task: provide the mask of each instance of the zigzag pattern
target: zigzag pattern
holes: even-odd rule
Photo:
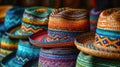
[[[24,32],[28,32],[32,31],[33,33],[37,32],[44,29],[41,28],[37,29],[37,30],[31,27],[31,26],[27,28],[26,26],[22,25],[21,28],[22,29],[26,31]]]
[[[96,43],[102,46],[103,47],[112,47],[113,48],[120,49],[120,39],[114,38],[110,38],[103,36],[99,36],[101,35],[96,34]]]
[[[16,56],[17,59],[23,62],[26,62],[30,60],[28,58],[24,58],[24,59],[21,57]]]
[[[40,25],[36,25],[27,23],[26,22],[22,22],[22,25],[26,26],[28,28],[29,27],[33,27],[31,28],[37,29],[41,27]]]
[[[15,18],[17,19],[6,19],[6,22],[9,23],[7,22],[8,20],[10,24],[11,23],[15,22],[14,23],[18,22],[16,23],[21,22],[21,19]]]

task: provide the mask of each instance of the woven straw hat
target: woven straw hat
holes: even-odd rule
[[[97,29],[96,28],[96,33],[87,33],[79,36],[75,41],[75,45],[76,45],[78,49],[88,54],[100,57],[114,59],[120,59],[120,22],[119,18],[120,14],[120,8],[112,8],[110,9],[104,10],[100,15],[98,22]]]

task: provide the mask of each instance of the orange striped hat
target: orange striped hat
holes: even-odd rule
[[[47,33],[46,31],[44,32],[39,32],[35,34],[32,35],[30,39],[31,43],[37,46],[42,47],[57,47],[70,46],[74,46],[74,45],[73,41],[75,37],[79,34],[81,34],[85,32],[89,31],[88,13],[86,9],[80,9],[64,8],[61,8],[54,10],[51,14],[49,18],[48,29]]]

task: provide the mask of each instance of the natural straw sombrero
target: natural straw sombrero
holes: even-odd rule
[[[80,50],[88,54],[100,57],[114,59],[120,59],[120,19],[119,21],[120,13],[120,8],[113,8],[105,10],[100,14],[100,16],[98,22],[97,28],[96,30],[96,34],[94,33],[89,33],[81,35],[75,40],[75,44],[79,50]]]

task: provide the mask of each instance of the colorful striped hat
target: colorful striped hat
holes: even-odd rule
[[[6,11],[11,8],[13,7],[10,5],[2,5],[4,6],[0,6],[0,23],[2,23],[3,22],[6,15]]]
[[[97,29],[96,28],[96,33],[88,33],[81,35],[75,40],[75,44],[79,50],[80,50],[88,54],[93,55],[99,57],[107,58],[112,59],[120,59],[120,22],[119,18],[120,14],[119,15],[120,11],[120,8],[112,8],[110,9],[104,10],[100,15],[98,22]]]
[[[69,64],[69,67],[75,67],[75,64],[78,52],[75,48],[49,48],[51,49],[45,48],[41,48],[40,52],[39,61],[38,67],[68,67]]]
[[[3,66],[8,67],[21,67],[27,63],[28,62],[32,60],[32,62],[37,59],[39,58],[39,52],[40,48],[32,45],[29,43],[28,39],[26,40],[20,40],[18,44],[18,49],[16,53],[14,52],[8,56],[5,57],[2,61],[3,62],[1,62]]]
[[[100,14],[102,10],[96,8],[92,8],[94,9],[91,9],[90,14],[90,31],[91,31],[95,32],[96,30],[98,19]]]
[[[80,52],[77,58],[76,65],[76,67],[120,67],[120,60],[113,60],[101,58],[96,57],[86,54],[82,52]]]
[[[23,15],[22,20],[22,24],[19,26],[15,26],[15,27],[10,29],[7,33],[10,37],[15,38],[26,38],[32,34],[38,32],[38,31],[42,31],[43,29],[47,29],[48,19],[49,14],[55,9],[44,7],[28,7],[30,8],[26,8]]]
[[[3,22],[0,26],[0,31],[4,31],[2,32],[6,31],[12,27],[17,25],[20,24],[22,19],[21,20],[24,10],[24,8],[18,7],[14,7],[12,8],[7,10],[5,18],[4,23]]]
[[[0,58],[1,60],[6,56],[16,50],[18,45],[18,39],[9,38],[8,36],[4,35],[3,35],[1,40],[0,47]]]
[[[88,31],[89,29],[88,14],[87,10],[85,9],[80,9],[64,8],[59,8],[52,12],[49,18],[48,29],[48,31],[38,32],[35,34],[34,34],[29,38],[31,43],[34,45],[41,47],[59,47],[70,46],[74,46],[74,42],[73,41],[75,37],[79,34],[81,34]]]

